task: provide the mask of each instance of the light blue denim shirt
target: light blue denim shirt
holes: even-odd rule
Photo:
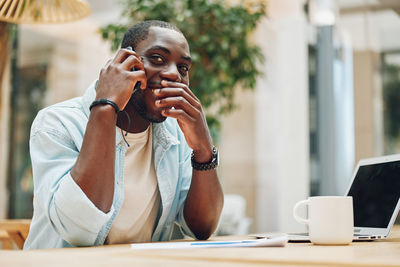
[[[32,162],[34,186],[34,196],[33,203],[34,211],[29,234],[23,249],[56,248],[63,247],[100,245],[104,243],[114,219],[121,207],[124,197],[123,171],[125,154],[127,147],[119,131],[116,132],[115,181],[113,204],[109,212],[105,213],[98,209],[87,197],[71,176],[70,172],[75,163],[80,151],[89,115],[89,106],[95,98],[95,82],[88,89],[83,96],[53,105],[40,111],[32,124],[30,140],[30,151]],[[191,182],[192,170],[190,162],[191,151],[175,119],[168,118],[164,123],[153,123],[153,133],[152,144],[154,156],[154,161],[161,198],[161,202],[152,241],[162,241],[171,239],[175,223],[187,235],[195,237],[184,220],[183,211],[185,201]]]

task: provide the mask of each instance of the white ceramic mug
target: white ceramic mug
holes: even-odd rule
[[[352,241],[354,228],[353,213],[353,202],[351,196],[318,196],[314,197],[310,197],[306,200],[299,201],[294,207],[293,212],[294,217],[297,221],[308,225],[310,239],[313,244],[330,245],[348,244]],[[308,205],[308,219],[302,218],[298,214],[298,209],[304,205]]]

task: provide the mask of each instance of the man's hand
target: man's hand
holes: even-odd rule
[[[96,99],[105,98],[110,100],[116,103],[121,111],[123,110],[127,104],[132,94],[134,87],[137,82],[141,82],[141,89],[145,89],[147,86],[147,82],[143,64],[136,52],[126,49],[120,49],[114,58],[114,59],[108,61],[106,65],[101,70],[98,84],[96,92]],[[135,67],[135,72],[130,70]]]
[[[196,162],[200,163],[209,161],[213,155],[211,151],[213,145],[202,107],[200,101],[193,93],[188,86],[182,83],[163,80],[160,84],[164,87],[154,91],[155,96],[160,98],[162,98],[156,101],[156,107],[163,108],[162,115],[166,117],[171,117],[176,119],[181,129],[190,148],[194,150]]]

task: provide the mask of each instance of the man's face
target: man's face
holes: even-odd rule
[[[144,90],[135,90],[131,98],[131,102],[138,113],[144,118],[152,122],[162,122],[167,118],[161,115],[161,109],[155,106],[155,102],[158,98],[154,97],[153,90],[162,88],[161,81],[164,80],[178,82],[189,85],[189,69],[191,65],[189,46],[184,36],[180,33],[173,30],[159,27],[150,27],[147,39],[139,42],[134,50],[142,57],[147,79],[147,88]]]

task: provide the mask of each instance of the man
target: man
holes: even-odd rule
[[[185,234],[200,239],[207,239],[216,228],[223,204],[223,195],[216,171],[218,153],[213,145],[200,102],[189,88],[189,71],[191,64],[189,47],[184,35],[175,27],[162,21],[145,21],[134,26],[127,31],[122,42],[122,47],[101,71],[98,81],[87,90],[84,96],[51,106],[39,112],[32,126],[30,144],[34,181],[34,213],[29,234],[24,249],[79,246],[168,240],[173,238],[174,224]]]

